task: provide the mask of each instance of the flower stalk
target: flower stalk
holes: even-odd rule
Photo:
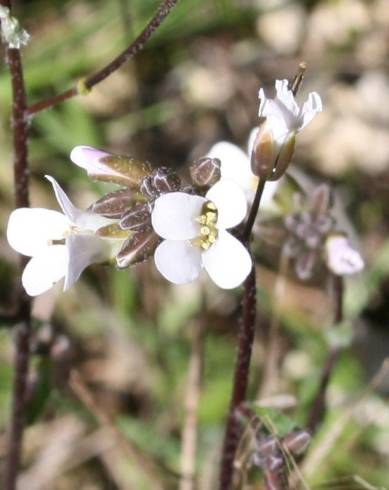
[[[25,397],[29,367],[31,326],[31,308],[30,299],[24,291],[20,281],[17,286],[16,308],[17,316],[15,357],[14,361],[15,371],[13,385],[11,416],[8,435],[8,449],[4,485],[4,490],[16,490],[16,479],[19,467],[25,417]],[[12,118],[14,158],[13,162],[14,178],[14,195],[15,207],[29,207],[29,178],[27,141],[28,137],[28,124],[24,117],[27,105],[21,55],[19,50],[5,45],[5,58],[9,68],[12,88]],[[26,259],[20,255],[19,264],[19,269],[21,272],[26,264]],[[7,0],[0,0],[0,5],[11,10],[11,2]]]
[[[158,28],[178,2],[178,0],[163,0],[155,14],[135,40],[123,51],[115,58],[101,69],[84,79],[81,79],[76,85],[61,93],[43,100],[31,105],[27,108],[26,113],[29,116],[50,108],[66,100],[74,97],[78,95],[87,95],[92,89],[92,88],[104,80],[123,65],[127,61],[135,56],[141,50],[152,35]]]

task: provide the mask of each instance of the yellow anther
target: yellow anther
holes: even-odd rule
[[[203,227],[201,227],[200,232],[201,235],[209,235],[210,231],[210,228],[205,226]]]

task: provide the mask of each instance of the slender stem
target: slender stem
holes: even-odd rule
[[[260,179],[257,187],[256,192],[250,211],[245,227],[243,234],[243,241],[247,244],[249,241],[252,229],[254,225],[256,217],[257,216],[260,203],[263,193],[266,181],[265,179]]]
[[[326,410],[326,405],[325,401],[328,385],[335,366],[341,351],[340,347],[333,347],[329,352],[323,366],[320,378],[318,389],[312,403],[308,418],[307,428],[313,434],[321,424],[325,416]],[[334,296],[334,325],[340,324],[343,320],[343,304],[344,286],[343,277],[334,275],[331,277]]]
[[[236,450],[238,446],[241,432],[241,427],[237,416],[237,412],[245,399],[248,383],[250,361],[255,332],[256,308],[256,286],[255,269],[254,265],[244,284],[244,292],[242,306],[242,321],[239,334],[238,345],[234,375],[232,394],[223,445],[222,454],[220,478],[220,490],[228,490],[232,487],[233,473],[234,469],[233,467]]]
[[[64,92],[31,105],[27,108],[27,114],[31,115],[54,106],[62,102],[79,94],[87,93],[96,85],[105,79],[123,65],[127,61],[132,58],[140,51],[141,51],[148,40],[161,24],[178,2],[180,0],[163,0],[155,14],[135,40],[123,51],[115,58],[100,70],[84,79],[76,86],[69,89]]]
[[[25,397],[29,366],[30,348],[31,316],[30,299],[23,290],[20,279],[17,288],[17,303],[16,307],[18,324],[16,328],[15,372],[13,386],[13,395],[9,431],[8,450],[4,486],[4,490],[14,490],[16,486],[16,480],[19,466],[25,418]],[[22,63],[20,51],[16,49],[11,49],[6,46],[5,51],[6,61],[9,67],[12,89],[12,119],[14,156],[13,160],[14,176],[14,191],[15,207],[29,207],[29,173],[27,159],[28,124],[24,116],[26,108],[26,98]],[[26,264],[26,258],[20,257],[19,262],[20,272]],[[10,8],[12,2],[5,0],[0,0],[3,6]]]

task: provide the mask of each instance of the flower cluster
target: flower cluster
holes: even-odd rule
[[[153,169],[150,164],[127,156],[115,155],[90,147],[80,146],[73,149],[69,158],[77,165],[85,170],[92,179],[117,184],[120,188],[103,196],[85,211],[76,208],[53,178],[49,177],[63,214],[56,211],[43,209],[17,209],[10,216],[7,234],[10,245],[19,252],[31,257],[22,277],[24,287],[30,296],[40,294],[64,277],[64,290],[72,286],[86,267],[95,262],[114,262],[119,269],[141,262],[154,254],[155,265],[162,275],[174,284],[183,284],[195,280],[204,269],[219,287],[227,289],[238,287],[245,279],[253,266],[249,252],[232,230],[244,221],[260,179],[277,180],[285,171],[293,153],[295,135],[310,122],[321,109],[320,97],[312,92],[303,106],[299,108],[286,80],[276,82],[276,95],[274,99],[267,98],[263,90],[259,90],[260,106],[260,125],[252,130],[249,140],[247,154],[233,144],[223,141],[214,145],[205,157],[194,163],[190,168],[191,183],[185,186],[176,173],[165,167]],[[271,206],[278,182],[270,182],[266,184],[262,205]]]

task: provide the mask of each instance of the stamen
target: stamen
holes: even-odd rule
[[[213,202],[209,201],[204,204],[204,205],[200,216],[195,219],[201,225],[200,230],[200,235],[192,241],[192,244],[204,250],[208,250],[212,244],[216,241],[218,233],[216,226],[218,215],[217,209]]]

